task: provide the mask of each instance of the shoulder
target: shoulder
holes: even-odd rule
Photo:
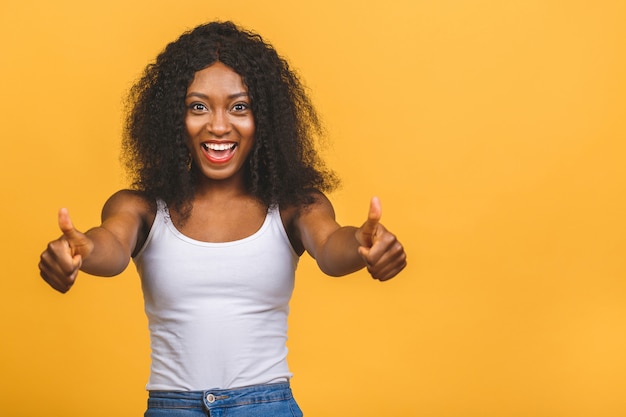
[[[329,230],[337,228],[338,226],[335,220],[335,213],[332,204],[326,195],[318,191],[314,191],[309,194],[310,198],[309,203],[297,205],[292,205],[285,208],[281,207],[281,217],[290,240],[294,248],[298,253],[303,253],[305,246],[304,241],[306,237],[317,232],[321,232],[328,233]]]
[[[105,202],[102,212],[102,218],[103,222],[116,218],[121,220],[140,229],[140,234],[149,230],[156,216],[157,206],[156,202],[149,198],[143,193],[138,191],[125,189],[116,192]]]
[[[116,192],[105,202],[102,212],[102,219],[103,225],[107,225],[110,230],[117,230],[119,235],[132,234],[135,245],[134,254],[143,244],[148,235],[156,216],[157,206],[156,201],[149,198],[143,193],[138,191],[125,189]]]
[[[332,204],[326,195],[317,191],[311,191],[308,195],[308,202],[296,205],[280,206],[280,213],[284,223],[288,224],[297,222],[304,217],[321,214],[330,215],[334,218],[334,210]]]
[[[152,213],[156,213],[156,202],[149,199],[147,197],[144,193],[133,190],[126,189],[118,191],[108,198],[103,208],[103,217],[106,213],[113,214],[120,212],[132,213],[141,216],[148,216]]]

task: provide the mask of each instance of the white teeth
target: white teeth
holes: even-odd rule
[[[223,151],[228,150],[234,148],[235,144],[233,143],[225,144],[221,143],[207,143],[203,144],[203,146],[208,149],[216,151]]]

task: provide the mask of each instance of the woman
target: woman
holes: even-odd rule
[[[150,329],[152,359],[147,416],[215,416],[228,409],[228,415],[297,416],[301,413],[291,394],[286,356],[287,315],[298,257],[306,251],[315,258],[322,272],[337,277],[366,267],[373,278],[383,281],[396,276],[406,265],[406,254],[397,239],[379,223],[381,212],[379,200],[372,199],[367,220],[361,227],[340,226],[335,220],[333,207],[323,193],[334,189],[337,181],[318,159],[312,143],[321,130],[317,116],[299,80],[286,63],[261,37],[227,22],[214,22],[195,28],[167,46],[132,89],[123,149],[126,165],[135,180],[133,189],[116,192],[103,206],[101,225],[83,233],[74,228],[66,209],[59,210],[60,238],[51,242],[41,256],[39,267],[44,280],[63,294],[71,288],[80,270],[100,277],[121,274],[132,258],[140,274]]]

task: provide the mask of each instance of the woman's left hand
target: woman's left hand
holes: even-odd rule
[[[360,245],[358,251],[367,264],[367,269],[373,278],[381,281],[385,281],[392,278],[407,266],[406,258],[406,254],[402,245],[398,240],[395,235],[388,231],[380,222],[382,212],[380,200],[376,197],[373,197],[370,203],[368,218],[366,222],[356,231],[356,238]]]

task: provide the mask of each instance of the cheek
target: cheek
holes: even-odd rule
[[[192,133],[190,129],[190,126],[188,122],[188,119],[185,119],[185,123],[184,136],[185,143],[188,148],[191,148],[191,143]]]
[[[192,137],[198,134],[198,132],[202,129],[203,125],[203,121],[198,118],[186,117],[185,121],[185,125],[186,133],[188,137]]]
[[[245,132],[245,135],[254,140],[255,128],[254,120],[252,119],[251,119],[250,120],[241,125],[241,129],[242,133]]]

